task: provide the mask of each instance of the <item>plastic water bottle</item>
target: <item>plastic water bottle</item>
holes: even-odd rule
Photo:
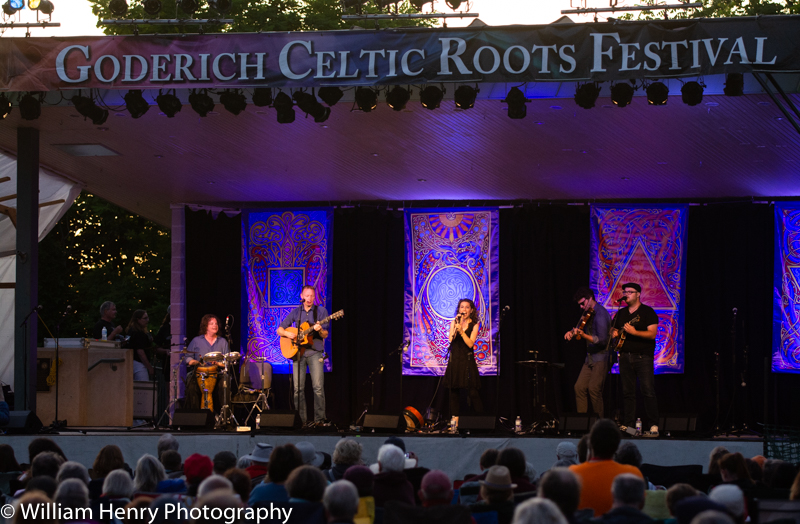
[[[260,429],[260,413],[256,415],[255,421],[255,425],[256,429]]]
[[[637,418],[636,423],[636,430],[637,434],[641,434],[642,432],[642,422],[640,418]]]
[[[519,434],[523,433],[522,432],[522,424],[521,417],[517,415],[515,423],[515,432]]]
[[[456,433],[457,431],[457,420],[455,416],[453,416],[451,417],[450,428],[452,433]]]
[[[103,326],[101,334],[102,340],[107,340],[107,328]]]

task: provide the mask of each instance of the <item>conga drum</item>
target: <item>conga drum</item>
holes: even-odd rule
[[[213,393],[217,380],[218,368],[215,364],[210,366],[204,367],[198,366],[195,371],[197,383],[200,389],[201,397],[200,408],[213,411]]]

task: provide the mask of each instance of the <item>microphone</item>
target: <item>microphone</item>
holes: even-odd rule
[[[625,298],[624,296],[620,298],[616,300],[615,299],[615,303],[621,303],[625,302]]]
[[[231,315],[227,315],[229,316],[226,316],[226,320],[225,325],[226,331],[229,327],[231,322]]]
[[[503,313],[510,311],[510,305],[506,305],[501,311]]]
[[[379,372],[379,374],[382,374],[384,370],[384,364],[381,364]]]
[[[66,317],[72,310],[73,309],[71,305],[68,305],[63,315],[62,316],[62,320],[66,318]],[[38,307],[41,308],[41,306]]]
[[[43,308],[43,306],[41,305],[37,305],[39,306],[36,306],[35,310],[37,311],[41,311]]]
[[[734,307],[732,310],[734,316],[736,316],[738,312],[738,308]]]

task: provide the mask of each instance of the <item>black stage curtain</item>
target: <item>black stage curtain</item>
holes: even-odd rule
[[[759,422],[788,424],[800,421],[800,402],[790,393],[794,376],[768,373],[771,349],[773,240],[773,208],[761,204],[711,204],[690,207],[687,252],[685,342],[685,374],[657,376],[656,385],[661,413],[697,413],[699,431],[748,427],[760,431]],[[579,343],[565,343],[562,335],[577,322],[581,313],[571,297],[578,286],[588,285],[590,258],[590,215],[588,206],[534,205],[500,210],[500,307],[511,306],[501,325],[500,377],[483,377],[481,393],[486,413],[509,419],[521,415],[526,425],[538,416],[542,404],[555,415],[575,410],[573,386],[585,356]],[[333,226],[332,311],[345,309],[345,317],[332,325],[333,372],[326,375],[327,415],[342,428],[351,425],[373,399],[372,412],[399,414],[409,404],[424,413],[429,404],[447,416],[447,392],[438,388],[438,377],[401,377],[399,348],[403,343],[404,232],[403,213],[368,207],[335,209]],[[187,322],[191,334],[203,313],[234,314],[242,322],[240,268],[240,218],[221,215],[214,221],[207,213],[186,211],[186,258]],[[616,375],[606,381],[606,416],[613,416],[620,403]],[[289,376],[274,377],[277,408],[290,408]],[[715,353],[720,355],[720,409],[716,409]],[[519,364],[526,360],[564,363],[564,367]],[[732,334],[732,307],[738,309],[735,347]],[[309,379],[306,396],[311,410],[312,395]],[[465,395],[462,399],[462,414],[467,408]]]

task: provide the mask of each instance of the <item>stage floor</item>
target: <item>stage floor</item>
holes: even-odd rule
[[[512,433],[501,433],[461,435],[405,433],[369,433],[337,432],[333,428],[325,433],[300,431],[250,434],[218,431],[204,432],[172,431],[180,445],[179,451],[184,459],[195,452],[213,457],[217,452],[225,450],[233,452],[239,457],[250,453],[256,444],[263,442],[275,445],[305,441],[311,442],[317,450],[332,454],[337,441],[343,438],[354,438],[362,444],[365,464],[375,462],[379,448],[390,434],[396,434],[405,440],[407,450],[416,453],[423,467],[444,470],[454,480],[479,471],[479,458],[484,450],[491,448],[517,447],[524,452],[527,460],[540,473],[550,468],[556,460],[556,448],[559,442],[570,441],[577,444],[577,438],[539,435],[516,435]],[[98,452],[104,445],[113,444],[120,446],[127,463],[133,467],[140,456],[146,453],[156,455],[158,438],[167,431],[144,428],[113,430],[109,428],[70,428],[70,430],[47,436],[57,442],[69,459],[91,467]],[[634,438],[642,454],[645,463],[667,466],[693,464],[707,465],[710,451],[718,445],[724,445],[730,452],[740,452],[747,457],[763,454],[763,440],[759,438],[741,438],[685,439],[661,437],[656,439],[646,438]],[[18,462],[27,461],[27,445],[39,435],[6,435],[1,441],[14,447]]]

